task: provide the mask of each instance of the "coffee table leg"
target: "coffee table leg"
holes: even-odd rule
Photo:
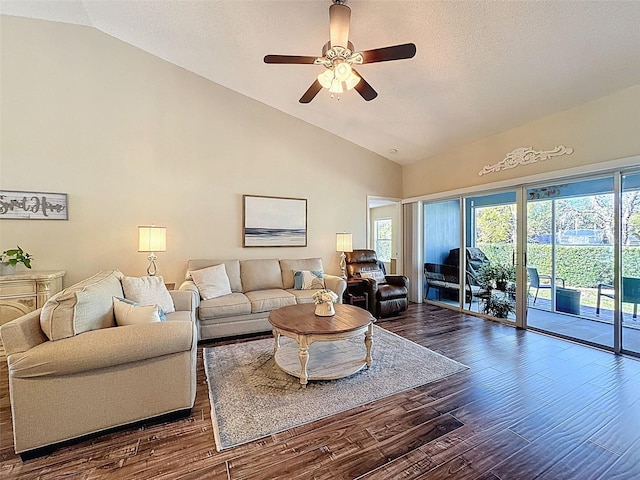
[[[280,336],[279,332],[275,329],[273,329],[274,341],[274,357],[277,352],[280,346]]]
[[[307,370],[308,356],[308,346],[306,337],[301,337],[299,341],[299,357],[301,366],[300,379],[300,383],[304,388],[308,382],[308,374]]]
[[[365,362],[366,360],[367,367],[371,367],[372,359],[371,353],[372,349],[372,341],[373,323],[369,323],[367,330],[365,334],[366,357]]]

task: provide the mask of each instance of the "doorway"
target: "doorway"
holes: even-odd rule
[[[402,237],[403,228],[402,221],[401,199],[373,196],[367,196],[367,248],[375,250],[379,259],[384,263],[385,269],[388,274],[403,274]]]

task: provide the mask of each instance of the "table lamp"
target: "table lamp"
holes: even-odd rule
[[[155,276],[157,269],[155,252],[162,252],[166,251],[166,227],[160,227],[154,225],[150,226],[139,226],[138,231],[139,243],[138,252],[150,252],[149,256],[147,257],[150,263],[147,269],[147,274],[150,276]]]
[[[341,274],[342,278],[347,279],[346,270],[346,259],[345,252],[353,252],[352,241],[352,233],[336,233],[336,251],[341,252],[340,259],[340,264]]]

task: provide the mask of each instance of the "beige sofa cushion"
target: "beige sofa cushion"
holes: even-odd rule
[[[187,264],[187,270],[185,280],[193,280],[191,273],[191,271],[204,269],[205,268],[221,264],[225,264],[225,270],[230,282],[231,290],[234,293],[242,292],[243,288],[240,275],[240,261],[236,259],[226,260],[202,259],[195,259],[193,260],[189,260]]]
[[[286,289],[294,289],[294,277],[293,271],[298,270],[319,271],[323,270],[323,266],[321,258],[309,258],[305,259],[292,259],[280,260],[280,264],[282,276],[283,288]]]
[[[251,313],[251,303],[247,297],[241,293],[232,293],[232,294],[208,300],[201,301],[199,308],[199,319],[207,319],[233,316]]]
[[[58,340],[74,336],[88,331],[111,327],[115,325],[115,319],[113,311],[113,297],[123,297],[123,292],[120,280],[123,275],[117,270],[103,271],[56,294],[45,303],[40,314],[40,324],[43,331],[50,340]]]
[[[281,289],[270,289],[266,290],[252,291],[245,294],[251,303],[251,313],[257,313],[266,312],[283,307],[296,304],[296,297],[293,295]]]
[[[319,289],[299,290],[289,289],[285,291],[293,295],[294,295],[298,304],[309,303],[313,303],[313,299],[312,297],[315,292],[319,291]]]
[[[243,288],[243,292],[250,292],[260,290],[279,289],[283,288],[282,278],[279,259],[255,259],[253,260],[246,260],[240,261],[240,270]]]

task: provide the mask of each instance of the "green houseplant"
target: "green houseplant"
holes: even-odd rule
[[[508,295],[499,293],[495,295],[491,294],[486,297],[483,309],[483,313],[499,318],[507,319],[510,313],[515,313],[515,303]]]
[[[515,282],[515,268],[513,265],[501,264],[498,263],[494,264],[489,263],[481,268],[478,274],[478,280],[481,285],[488,290],[490,290],[494,288],[501,291],[506,291],[509,282]]]
[[[2,252],[1,259],[2,264],[14,267],[21,262],[25,267],[29,269],[31,268],[31,261],[33,257],[28,253],[23,250],[19,245],[16,249],[9,249]]]
[[[508,315],[515,312],[515,302],[512,297],[512,293],[509,283],[515,281],[515,267],[512,265],[495,263],[495,264],[488,263],[479,270],[477,278],[478,282],[487,292],[484,298],[483,313],[498,318],[508,318]],[[494,289],[499,291],[492,292]]]

